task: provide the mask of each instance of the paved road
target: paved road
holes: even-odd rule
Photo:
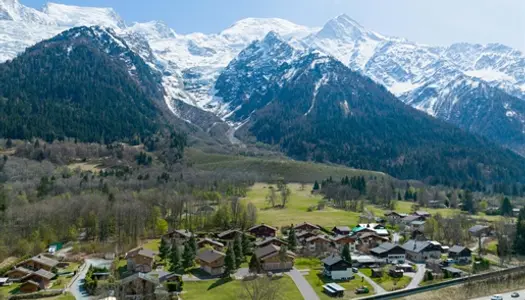
[[[376,294],[380,294],[387,293],[387,291],[378,284],[375,282],[370,278],[363,274],[363,273],[359,272],[357,275],[365,279],[374,289]]]
[[[294,268],[289,272],[287,273],[293,280],[302,295],[305,300],[319,300],[319,298],[315,291],[312,287],[308,282],[298,270]]]
[[[497,294],[502,296],[504,300],[519,299],[525,299],[525,290],[518,290],[520,291],[515,291],[519,293],[520,297],[516,298],[512,298],[511,295],[513,292]],[[491,296],[482,297],[474,299],[470,299],[473,300],[490,300],[493,295],[489,295]]]
[[[84,300],[92,298],[86,292],[83,286],[84,280],[90,265],[98,267],[110,267],[112,262],[112,261],[101,259],[86,259],[84,264],[78,275],[74,277],[73,281],[70,285],[69,290],[74,297],[78,300]]]
[[[423,281],[426,269],[426,268],[425,264],[417,264],[417,267],[418,269],[414,276],[413,276],[411,281],[407,287],[404,289],[410,289],[417,288],[422,281]]]

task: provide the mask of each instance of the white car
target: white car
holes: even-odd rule
[[[503,300],[503,297],[500,295],[493,295],[491,298],[491,300]]]

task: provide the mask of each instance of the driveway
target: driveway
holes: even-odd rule
[[[82,300],[93,299],[86,292],[83,286],[85,277],[90,265],[97,267],[110,267],[112,262],[112,261],[101,259],[86,259],[84,263],[76,276],[72,280],[70,284],[69,289],[70,293],[78,300]]]
[[[304,299],[307,300],[319,300],[319,298],[315,291],[312,287],[308,282],[298,270],[294,268],[289,272],[287,273],[292,279],[296,285]]]
[[[426,270],[426,268],[425,264],[417,264],[418,271],[417,269],[417,271],[412,278],[411,282],[409,284],[405,289],[410,289],[417,288],[422,281],[423,281]]]
[[[378,284],[375,282],[370,278],[363,274],[364,273],[359,272],[357,275],[363,278],[374,288],[376,294],[383,294],[388,292]]]

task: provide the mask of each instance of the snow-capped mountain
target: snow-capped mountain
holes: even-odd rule
[[[189,34],[180,34],[163,23],[156,21],[127,25],[112,8],[81,7],[50,3],[40,10],[24,6],[17,0],[0,0],[0,61],[11,59],[26,48],[72,27],[86,25],[97,25],[111,28],[118,35],[153,68],[163,74],[162,81],[165,91],[165,101],[170,110],[180,117],[178,101],[213,113],[226,120],[240,122],[260,107],[243,106],[245,98],[256,90],[263,93],[269,79],[261,76],[263,68],[277,68],[297,54],[317,50],[335,58],[353,70],[359,72],[384,86],[403,101],[431,115],[499,141],[499,137],[484,131],[486,127],[470,126],[461,115],[471,114],[473,110],[486,112],[484,122],[493,122],[499,126],[515,126],[512,131],[524,132],[523,123],[515,120],[525,120],[525,113],[516,102],[516,98],[525,99],[525,57],[522,52],[500,44],[483,45],[460,43],[447,46],[435,46],[423,45],[400,38],[385,36],[365,28],[347,15],[342,15],[330,20],[321,28],[312,28],[295,24],[286,20],[274,18],[251,18],[240,20],[228,28],[214,34],[193,33]],[[257,58],[258,63],[265,60],[257,56],[269,52],[274,47],[285,47],[286,51],[275,61],[266,61],[260,66],[251,66],[250,59]],[[249,87],[241,79],[250,77],[257,86]],[[239,64],[247,64],[240,74],[231,73],[232,68],[239,71]],[[496,94],[499,101],[484,101],[493,99]],[[510,132],[505,128],[499,132]],[[270,31],[275,34],[267,36]]]

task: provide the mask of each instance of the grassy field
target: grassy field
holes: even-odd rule
[[[0,295],[4,296],[6,298],[11,295],[18,293],[18,289],[20,285],[19,283],[13,283],[12,285],[8,286],[4,286],[0,287]]]
[[[311,270],[308,275],[305,276],[305,278],[315,290],[321,300],[328,300],[333,298],[325,294],[323,291],[322,285],[328,283],[335,282],[334,281],[321,275],[318,271]],[[347,281],[337,281],[336,283],[340,285],[346,289],[344,299],[348,299],[357,298],[363,296],[362,294],[360,295],[355,294],[355,289],[364,286],[368,287],[370,291],[369,295],[374,294],[374,289],[365,281],[360,280],[362,279],[355,277],[357,278]]]
[[[241,281],[236,280],[228,281],[221,279],[214,281],[185,282],[183,287],[184,291],[182,295],[182,300],[220,300],[239,299],[241,294],[243,293],[243,287]],[[275,300],[299,300],[303,298],[291,278],[285,275],[283,278],[275,279],[272,282],[279,291],[280,297]]]
[[[196,168],[203,170],[216,170],[232,172],[252,173],[262,180],[276,179],[281,177],[288,181],[295,182],[308,182],[312,183],[316,180],[321,180],[329,177],[340,178],[346,176],[374,176],[378,177],[387,176],[384,173],[355,169],[337,165],[331,165],[297,161],[289,159],[270,158],[266,157],[262,158],[236,155],[210,154],[196,149],[190,148],[185,151],[186,160],[193,164]]]
[[[299,183],[287,184],[291,191],[291,195],[289,201],[284,209],[278,208],[270,208],[266,200],[270,184],[262,183],[256,183],[248,192],[245,200],[252,203],[259,209],[258,213],[259,219],[258,221],[280,227],[285,225],[296,224],[304,222],[309,222],[330,228],[336,225],[341,225],[354,226],[359,223],[359,219],[360,213],[356,212],[340,210],[328,207],[321,211],[316,210],[311,212],[307,211],[309,207],[317,205],[322,198],[322,195],[312,195],[310,192],[312,185],[305,185],[303,190]],[[457,209],[439,209],[423,208],[421,209],[433,214],[439,213],[443,216],[451,216],[462,213]],[[396,211],[403,213],[411,213],[413,202],[398,201]],[[384,216],[386,210],[380,207],[369,205],[365,205],[366,210],[372,212],[377,216]],[[499,216],[489,216],[479,215],[475,218],[485,218],[489,220],[497,220]]]
[[[396,280],[388,275],[388,271],[385,269],[381,278],[372,278],[371,275],[372,271],[368,268],[363,268],[365,269],[360,269],[361,272],[368,277],[385,289],[386,291],[390,291],[402,289],[406,287],[410,282],[413,279],[407,276],[404,276]]]

